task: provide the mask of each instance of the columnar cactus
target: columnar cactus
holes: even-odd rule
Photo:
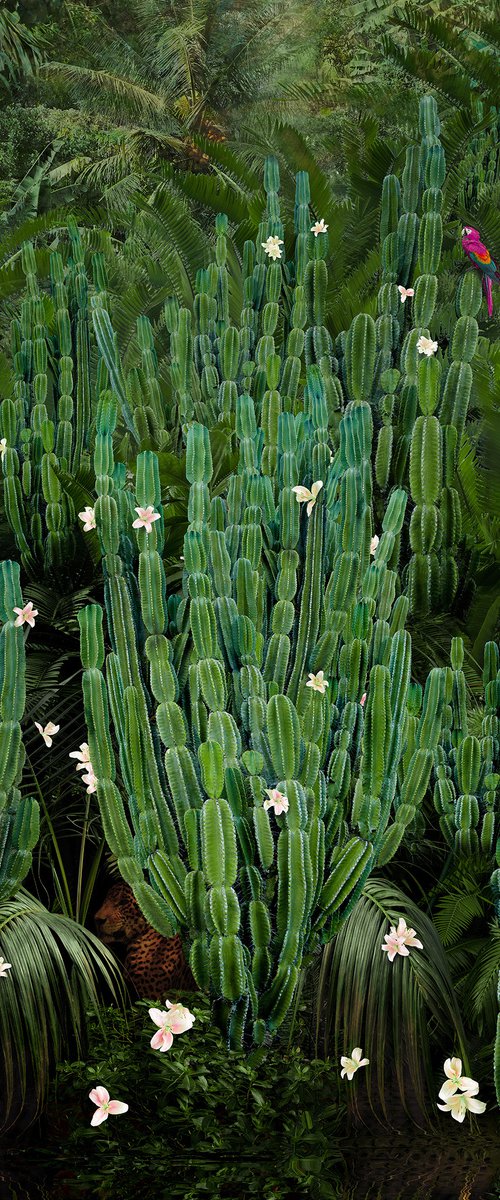
[[[33,797],[22,797],[19,789],[25,758],[20,725],[25,705],[25,654],[23,628],[16,625],[16,614],[13,608],[23,608],[19,566],[16,562],[5,561],[0,563],[0,822],[0,900],[6,900],[14,894],[30,868],[33,849],[39,837],[39,805]]]

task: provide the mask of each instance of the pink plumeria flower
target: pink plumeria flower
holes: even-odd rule
[[[444,1064],[444,1072],[447,1077],[440,1090],[439,1095],[440,1099],[447,1100],[459,1090],[474,1096],[479,1090],[479,1086],[477,1082],[465,1076],[462,1076],[462,1061],[458,1058],[452,1058],[446,1060]]]
[[[430,357],[438,350],[438,342],[421,335],[416,344],[418,353]]]
[[[34,610],[33,602],[29,601],[22,608],[16,607],[12,610],[19,615],[13,624],[17,627],[21,627],[26,622],[30,627],[34,627],[35,623],[35,619],[38,615],[38,610]]]
[[[329,687],[329,682],[324,677],[324,673],[321,669],[317,674],[310,672],[308,681],[306,682],[306,686],[311,688],[316,691],[320,692],[321,694],[325,694],[326,688]]]
[[[350,1057],[342,1056],[340,1061],[342,1067],[341,1078],[347,1075],[347,1079],[351,1081],[356,1071],[363,1066],[369,1065],[369,1060],[362,1057],[363,1053],[362,1049],[359,1046],[353,1049]]]
[[[324,233],[328,230],[328,226],[323,219],[318,220],[311,228],[311,232],[313,233],[316,238],[319,234]]]
[[[404,303],[408,297],[414,297],[414,288],[406,288],[402,285],[398,285],[398,291],[400,292],[401,302]]]
[[[83,531],[87,532],[96,528],[96,521],[94,509],[87,505],[83,511],[79,512],[78,516],[83,523]]]
[[[264,789],[268,798],[264,802],[263,806],[266,810],[274,805],[275,815],[279,815],[283,812],[287,812],[289,808],[289,802],[287,797],[276,788]]]
[[[443,1105],[437,1104],[438,1109],[445,1112],[451,1112],[452,1118],[458,1122],[463,1123],[467,1110],[479,1114],[483,1114],[486,1108],[486,1104],[476,1098],[469,1092],[465,1092],[460,1094],[455,1094],[448,1098]]]
[[[118,1115],[127,1112],[129,1108],[128,1104],[115,1100],[110,1100],[109,1093],[103,1086],[98,1086],[89,1093],[89,1097],[98,1107],[91,1120],[91,1126],[97,1126],[107,1119],[109,1115]]]
[[[0,956],[0,978],[6,977],[7,971],[11,969],[12,964],[8,963]]]
[[[280,247],[284,244],[283,239],[276,236],[269,236],[266,241],[261,243],[262,246],[269,257],[274,260],[281,259],[282,255]]]
[[[310,516],[318,495],[323,486],[323,481],[319,480],[312,484],[311,490],[303,486],[294,486],[292,489],[295,494],[299,504],[303,503],[307,503],[307,516]]]
[[[166,1052],[172,1047],[174,1034],[179,1034],[192,1027],[195,1017],[181,1005],[174,1005],[166,1001],[168,1011],[164,1011],[154,1008],[149,1009],[149,1014],[154,1023],[159,1027],[150,1042],[151,1048]],[[178,1008],[182,1012],[176,1012]]]
[[[160,519],[161,514],[156,513],[151,505],[146,508],[136,507],[135,510],[138,514],[138,518],[133,523],[133,528],[145,528],[147,534],[151,533],[152,529],[152,523]]]
[[[87,786],[86,788],[87,794],[94,794],[97,790],[97,780],[92,769],[89,763],[89,769],[88,773],[81,776],[82,780]]]
[[[397,928],[393,925],[390,928],[390,933],[385,935],[385,940],[387,944],[380,947],[388,953],[389,962],[393,962],[396,955],[409,956],[409,947],[413,947],[423,949],[423,945],[415,935],[415,930],[407,928],[406,922],[404,918],[400,918]]]
[[[360,702],[361,706],[364,706],[365,703],[367,698],[367,694],[365,691],[362,696]]]
[[[49,721],[44,729],[41,724],[34,722],[36,728],[43,738],[47,747],[51,748],[53,736],[60,730],[60,726],[53,723],[54,722]]]
[[[89,747],[87,743],[82,743],[77,751],[70,752],[68,756],[79,760],[76,767],[76,771],[87,769],[92,770]]]
[[[7,442],[6,438],[2,438],[1,440],[0,438],[0,458],[2,461],[4,457],[7,449]]]
[[[376,534],[371,538],[370,547],[370,555],[375,555],[375,553],[379,544],[379,538]]]

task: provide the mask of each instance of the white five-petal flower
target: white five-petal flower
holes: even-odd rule
[[[264,802],[263,806],[266,810],[274,805],[275,814],[279,815],[283,812],[287,812],[289,807],[289,802],[287,797],[276,788],[264,789],[268,798]]]
[[[82,743],[77,751],[70,752],[68,756],[79,760],[76,766],[76,770],[92,769],[90,759],[90,753],[88,743]]]
[[[404,303],[408,297],[414,297],[414,288],[406,288],[402,285],[398,285],[398,290],[400,293],[401,302]]]
[[[311,227],[311,231],[316,238],[319,234],[324,233],[328,230],[328,226],[325,222],[323,218],[319,219],[321,220],[315,222],[315,224]]]
[[[7,446],[7,441],[5,437],[1,439],[0,440],[0,459],[3,460],[5,454],[8,447]]]
[[[347,1079],[351,1080],[359,1067],[369,1065],[369,1060],[362,1057],[363,1052],[360,1047],[357,1047],[352,1050],[350,1057],[342,1056],[340,1061],[342,1066],[341,1077],[347,1074]]]
[[[422,354],[428,357],[432,356],[438,349],[438,342],[421,335],[416,344],[417,350],[419,354]]]
[[[156,521],[160,519],[161,514],[155,512],[152,506],[148,506],[147,508],[136,507],[135,510],[138,514],[138,518],[133,523],[133,528],[145,528],[147,534],[151,533],[152,529],[152,522]]]
[[[440,1099],[447,1100],[459,1090],[474,1095],[479,1091],[479,1086],[477,1082],[470,1078],[462,1075],[462,1061],[458,1058],[452,1058],[446,1060],[444,1064],[444,1072],[447,1077],[440,1090],[439,1095]]]
[[[486,1104],[476,1098],[469,1092],[464,1092],[455,1094],[447,1098],[444,1104],[437,1104],[438,1109],[445,1112],[451,1112],[452,1118],[458,1122],[463,1123],[467,1110],[481,1115],[486,1109]]]
[[[276,236],[269,236],[266,241],[261,243],[262,246],[269,257],[274,260],[281,259],[282,255],[280,247],[284,244],[283,239]]]
[[[329,682],[324,677],[324,673],[321,669],[317,674],[310,672],[308,681],[306,682],[306,686],[311,688],[325,695],[326,688],[329,687]]]
[[[29,601],[22,608],[18,607],[14,607],[13,611],[18,614],[17,618],[14,623],[15,627],[20,627],[26,622],[30,627],[34,627],[35,623],[35,619],[38,615],[38,610],[34,610],[33,602]]]
[[[318,495],[323,487],[323,480],[318,480],[312,484],[311,490],[303,486],[299,485],[293,487],[292,490],[295,493],[298,504],[307,503],[307,516],[310,516]]]
[[[0,977],[6,977],[7,971],[11,969],[11,964],[6,962],[1,956],[0,958]]]
[[[83,511],[79,512],[78,516],[83,523],[83,531],[87,532],[96,528],[96,521],[94,509],[87,505]]]
[[[50,720],[44,728],[39,722],[34,722],[35,726],[43,738],[47,747],[51,747],[53,736],[60,730],[60,726],[53,723]]]

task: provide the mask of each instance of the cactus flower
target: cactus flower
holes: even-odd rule
[[[274,260],[281,259],[282,253],[280,248],[284,243],[282,239],[276,236],[269,236],[266,241],[261,243],[262,246],[269,257]]]
[[[263,807],[267,809],[274,806],[275,811],[275,815],[279,815],[283,812],[287,812],[289,807],[289,802],[287,797],[276,788],[271,789],[265,789],[268,799],[264,801]]]
[[[159,1027],[150,1042],[152,1048],[165,1052],[171,1048],[174,1034],[180,1034],[191,1028],[195,1018],[189,1011],[180,1004],[176,1004],[166,1001],[168,1011],[164,1011],[154,1008],[149,1009],[149,1014],[154,1023]]]
[[[443,1100],[447,1100],[459,1090],[475,1096],[479,1089],[478,1083],[470,1078],[462,1076],[462,1063],[459,1057],[445,1060],[444,1067],[444,1072],[447,1077],[440,1090],[439,1094],[439,1098]]]
[[[389,934],[385,934],[385,941],[387,944],[380,947],[388,953],[389,962],[393,962],[396,955],[409,956],[409,951],[408,947],[415,947],[423,950],[423,945],[415,935],[415,930],[407,928],[406,922],[404,918],[400,918],[397,928],[393,925],[391,925]]]
[[[87,532],[96,528],[96,521],[94,509],[87,505],[84,510],[77,515],[83,523],[83,531]]]
[[[90,760],[90,753],[88,743],[82,743],[77,751],[70,752],[69,757],[81,760],[77,763],[76,770],[82,770],[87,768],[92,772],[92,768]]]
[[[35,617],[38,616],[38,610],[34,610],[33,602],[29,601],[22,608],[16,607],[12,610],[19,615],[13,624],[17,627],[21,627],[26,622],[30,627],[34,627],[35,623]]]
[[[347,1075],[347,1079],[350,1081],[359,1067],[369,1065],[369,1060],[362,1057],[363,1052],[360,1047],[357,1047],[352,1050],[351,1057],[342,1056],[340,1061],[342,1067],[341,1078]]]
[[[365,691],[362,696],[360,702],[361,706],[364,706],[365,703],[367,698],[367,694]]]
[[[467,1110],[481,1115],[486,1109],[486,1104],[476,1098],[468,1092],[453,1095],[446,1100],[445,1105],[437,1104],[437,1107],[442,1111],[451,1113],[453,1119],[461,1123],[464,1121]]]
[[[432,356],[438,349],[438,342],[421,335],[417,342],[416,346],[419,353],[427,356],[428,357]]]
[[[309,678],[305,685],[325,695],[326,688],[329,687],[329,682],[324,677],[324,673],[321,669],[317,674],[309,673]]]
[[[376,535],[374,535],[371,540],[370,545],[370,555],[374,555],[379,544],[379,537]]]
[[[44,729],[40,723],[34,722],[35,726],[43,738],[47,747],[51,748],[53,736],[59,731],[60,727],[59,725],[55,725],[53,722],[49,721]]]
[[[402,285],[398,285],[398,290],[400,293],[401,302],[404,303],[408,297],[414,297],[414,288],[406,288]]]
[[[91,764],[88,764],[89,768],[88,773],[81,776],[82,781],[88,786],[86,788],[87,794],[92,794],[96,792],[97,788],[97,781],[93,771],[91,768]]]
[[[3,460],[5,454],[8,447],[7,446],[7,442],[6,438],[2,438],[1,440],[0,438],[0,459]]]
[[[110,1100],[109,1093],[103,1086],[98,1086],[89,1093],[89,1097],[98,1107],[91,1120],[91,1126],[97,1126],[107,1119],[109,1115],[118,1115],[127,1112],[129,1107],[128,1104],[115,1100]]]
[[[1,956],[0,958],[0,977],[6,977],[7,971],[11,969],[11,964],[6,962]]]
[[[151,533],[152,529],[152,523],[160,518],[161,514],[156,513],[151,505],[146,508],[136,507],[135,510],[138,514],[138,518],[133,523],[133,528],[145,528],[147,534]]]
[[[321,220],[315,222],[315,224],[311,227],[311,231],[316,238],[320,233],[324,233],[328,230],[328,226],[323,219],[319,219]]]
[[[291,489],[296,494],[296,498],[299,503],[307,503],[307,516],[310,516],[318,495],[323,486],[323,481],[320,480],[313,483],[311,490],[303,486],[296,486]]]

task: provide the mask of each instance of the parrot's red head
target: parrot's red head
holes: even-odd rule
[[[462,227],[462,237],[467,237],[471,236],[479,239],[480,237],[479,231],[471,227]]]

